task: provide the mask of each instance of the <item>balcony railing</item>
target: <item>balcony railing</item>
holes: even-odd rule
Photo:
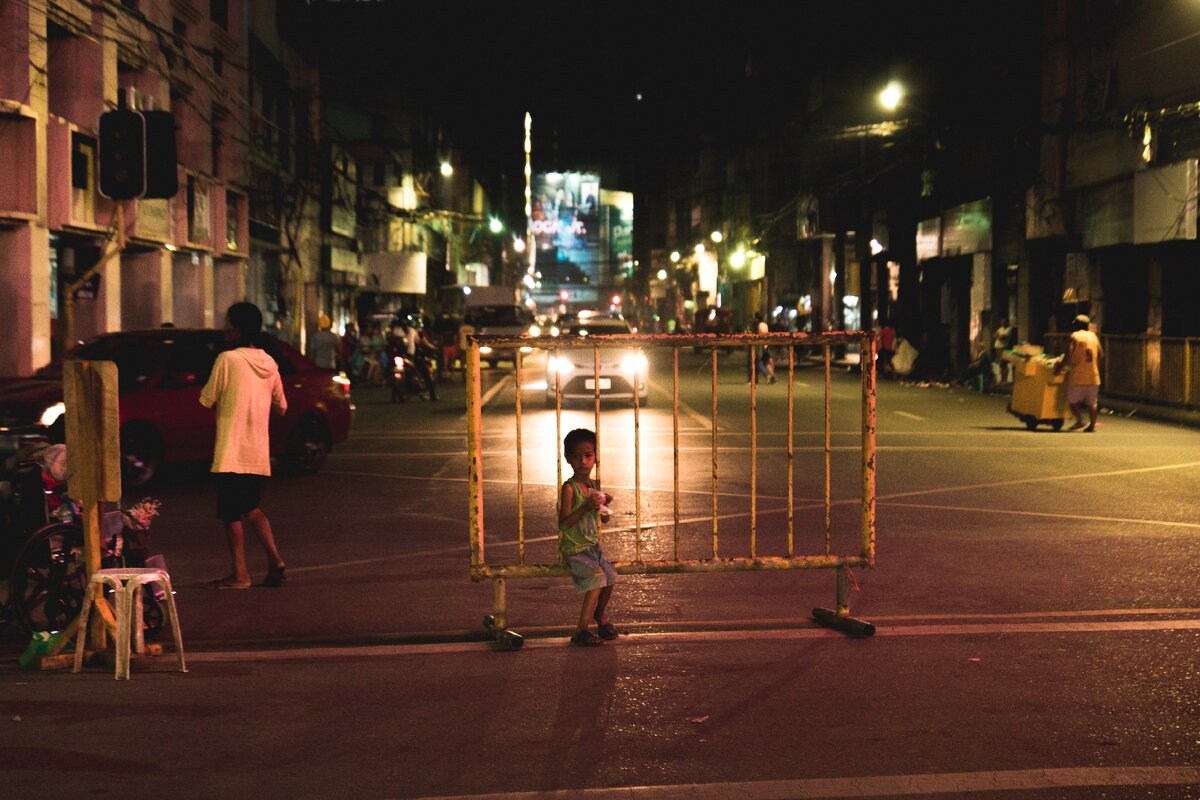
[[[1200,338],[1168,338],[1146,335],[1116,335],[1102,334],[1100,338],[1103,351],[1101,362],[1102,392],[1112,396],[1145,400],[1190,408],[1200,406]],[[1044,345],[1047,353],[1058,354],[1065,352],[1069,333],[1045,334]]]

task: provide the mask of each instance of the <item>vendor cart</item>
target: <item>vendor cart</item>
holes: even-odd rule
[[[1014,365],[1014,381],[1011,400],[1007,410],[1023,422],[1029,430],[1034,430],[1041,424],[1049,425],[1055,431],[1061,430],[1070,411],[1065,399],[1065,374],[1054,374],[1059,359],[1050,359],[1041,354],[1022,354],[1007,352],[1003,356]]]

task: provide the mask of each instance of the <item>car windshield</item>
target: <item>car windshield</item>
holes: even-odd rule
[[[600,319],[594,319],[587,321],[574,322],[569,325],[564,332],[569,335],[594,335],[627,334],[631,332],[629,325],[624,320]]]
[[[533,316],[531,312],[519,306],[483,306],[470,310],[467,318],[473,324],[486,326],[513,325],[528,325],[533,323]]]

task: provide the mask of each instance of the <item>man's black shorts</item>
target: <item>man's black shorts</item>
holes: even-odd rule
[[[228,473],[217,473],[217,517],[224,522],[240,521],[241,517],[258,508],[260,504],[261,489],[265,476],[254,474]]]

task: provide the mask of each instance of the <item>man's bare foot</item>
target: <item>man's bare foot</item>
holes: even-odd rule
[[[251,583],[248,577],[242,581],[233,576],[229,576],[224,578],[213,580],[206,585],[213,589],[236,589],[238,590],[250,588]]]
[[[1071,431],[1075,431],[1084,428],[1085,424],[1081,421],[1077,421],[1067,430]]]

